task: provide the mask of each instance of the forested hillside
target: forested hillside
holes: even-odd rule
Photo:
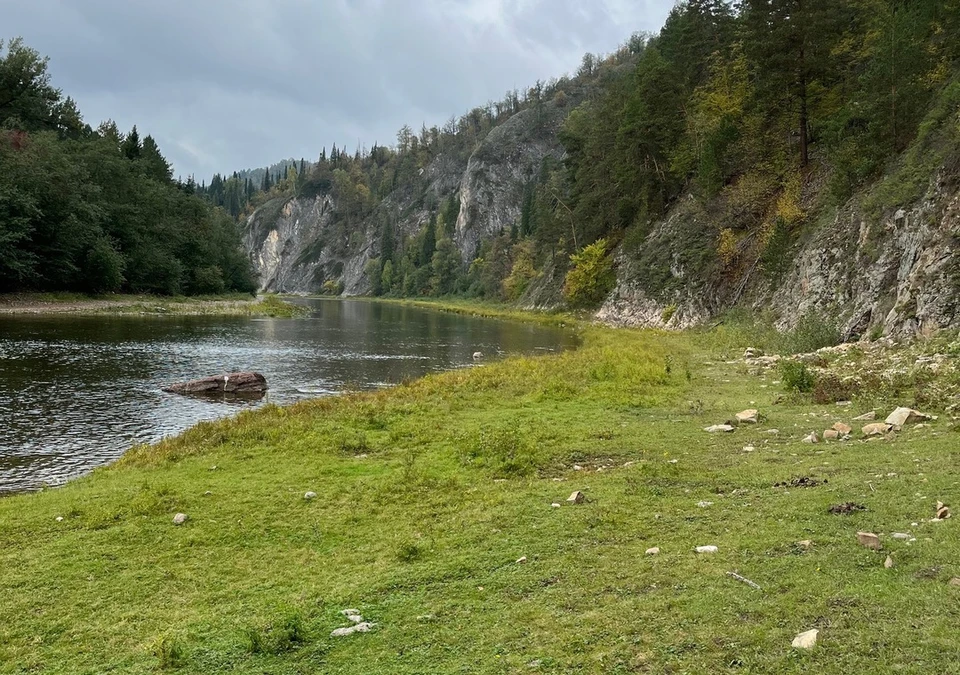
[[[923,197],[940,167],[959,165],[957,59],[960,54],[960,2],[953,0],[740,0],[688,0],[678,3],[657,36],[635,36],[612,55],[586,57],[580,72],[476,109],[440,129],[402,130],[396,145],[351,153],[336,152],[289,174],[252,204],[270,203],[248,223],[248,243],[261,267],[282,271],[270,281],[293,290],[320,289],[400,295],[458,294],[590,306],[609,298],[618,271],[650,296],[665,295],[695,279],[710,290],[712,312],[763,286],[773,288],[787,276],[803,243],[855,201],[858,219],[879,220]],[[313,241],[266,251],[272,225],[283,221],[285,208],[302,222],[314,222]],[[295,250],[297,260],[283,259],[283,250]],[[296,268],[313,269],[312,280]]]
[[[241,248],[235,220],[194,193],[192,181],[185,184],[173,181],[171,168],[151,136],[140,137],[136,127],[124,135],[108,120],[95,130],[85,124],[73,100],[52,85],[46,60],[18,39],[0,43],[0,292],[31,290],[99,293],[125,291],[164,294],[199,294],[256,290],[249,263]]]

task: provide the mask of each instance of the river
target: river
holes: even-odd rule
[[[471,317],[396,304],[357,300],[298,300],[311,306],[310,316],[297,319],[218,317],[92,316],[0,316],[0,493],[24,492],[62,483],[117,459],[132,445],[156,442],[196,424],[269,403],[282,404],[359,389],[375,389],[434,372],[474,366],[473,352],[483,352],[482,363],[508,355],[551,352],[576,347],[577,338],[568,330],[525,323]],[[230,401],[188,398],[161,392],[164,385],[211,375],[251,369],[265,374],[271,391],[260,401]]]

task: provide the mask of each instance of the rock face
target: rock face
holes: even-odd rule
[[[570,91],[571,100],[563,106],[548,101],[541,110],[524,109],[491,130],[468,157],[437,155],[411,182],[399,186],[368,214],[344,224],[333,189],[320,194],[278,198],[266,203],[248,217],[243,227],[243,242],[259,276],[261,291],[318,294],[327,280],[337,283],[345,296],[368,294],[372,286],[365,269],[368,261],[380,255],[381,235],[384,221],[395,223],[395,241],[416,235],[433,216],[436,206],[449,199],[458,199],[461,207],[452,237],[465,263],[472,261],[483,239],[509,230],[519,222],[527,186],[548,158],[559,162],[564,153],[558,134],[563,121],[585,93]],[[559,296],[559,282],[540,287],[531,295]]]
[[[733,305],[757,309],[772,309],[781,328],[792,328],[803,316],[817,316],[837,323],[844,339],[852,342],[875,331],[898,337],[910,337],[940,328],[960,326],[960,295],[956,291],[955,271],[960,265],[960,248],[956,244],[960,214],[960,183],[956,179],[956,167],[944,167],[932,175],[926,194],[915,201],[869,213],[860,206],[871,187],[831,214],[822,214],[816,227],[790,253],[785,271],[775,279],[763,274],[759,253],[748,257],[740,267],[724,267],[715,254],[719,232],[727,225],[715,213],[725,213],[723,206],[711,209],[690,195],[679,200],[662,220],[653,223],[640,247],[620,252],[617,285],[600,310],[597,318],[611,324],[681,329],[714,318]],[[812,180],[807,199],[811,201],[824,188]]]
[[[598,311],[597,319],[610,324],[678,329],[708,322],[734,306],[773,310],[780,328],[790,328],[807,315],[836,322],[845,340],[856,340],[877,331],[894,336],[915,336],[937,328],[960,327],[960,297],[954,272],[959,266],[960,183],[956,166],[945,165],[932,174],[925,194],[908,202],[869,209],[862,207],[874,186],[869,186],[832,212],[814,210],[827,190],[827,177],[813,169],[801,200],[807,215],[803,238],[790,249],[776,274],[771,273],[756,242],[763,239],[747,216],[732,225],[755,228],[744,236],[737,262],[722,261],[717,253],[719,236],[743,206],[705,202],[691,194],[679,197],[663,217],[643,225],[642,235],[627,236],[616,254],[617,283]],[[393,224],[395,242],[417,234],[447,200],[460,200],[460,209],[451,235],[464,263],[473,261],[483,241],[510,230],[520,221],[526,189],[546,161],[561,161],[565,154],[558,133],[566,117],[586,95],[570,91],[571,99],[564,107],[549,101],[543,108],[520,111],[491,130],[468,156],[440,154],[368,212],[345,221],[334,189],[267,202],[248,218],[243,228],[244,243],[260,277],[261,290],[312,294],[331,281],[346,295],[363,295],[373,287],[366,271],[369,260],[379,257],[383,222]],[[521,300],[523,307],[545,307],[560,304],[566,258],[546,263]],[[759,350],[751,349],[748,357],[759,358]]]
[[[525,186],[546,158],[560,159],[564,152],[557,136],[565,111],[549,105],[542,120],[537,120],[538,112],[532,109],[522,111],[491,131],[470,158],[460,185],[461,210],[456,224],[455,239],[465,263],[473,260],[482,239],[507,231],[520,220]]]
[[[268,389],[266,379],[262,374],[254,372],[240,372],[208,377],[184,383],[172,385],[163,389],[164,392],[186,395],[210,395],[221,394],[244,395],[263,395]]]

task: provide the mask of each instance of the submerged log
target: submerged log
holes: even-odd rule
[[[163,388],[164,392],[186,395],[204,395],[227,394],[246,396],[254,396],[263,395],[268,389],[265,377],[261,373],[251,372],[240,372],[208,377]]]

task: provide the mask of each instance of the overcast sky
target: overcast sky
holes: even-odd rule
[[[437,124],[517,88],[576,70],[584,52],[610,52],[636,31],[658,31],[674,0],[0,0],[3,37],[23,36],[28,44],[49,57],[54,84],[76,99],[87,122],[94,126],[112,117],[124,131],[136,123],[141,134],[153,134],[178,175],[207,179],[214,173],[267,165],[286,157],[314,159],[325,145],[392,144],[401,125]]]

